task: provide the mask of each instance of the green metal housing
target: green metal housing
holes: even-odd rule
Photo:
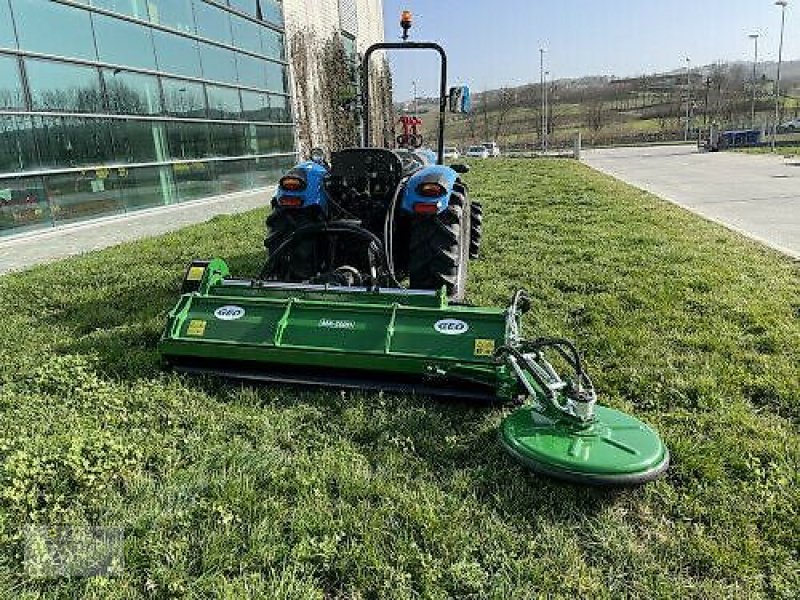
[[[610,408],[597,406],[594,420],[582,424],[565,420],[558,414],[541,405],[533,404],[518,408],[504,420],[500,429],[500,442],[509,454],[535,472],[582,484],[603,485],[629,485],[642,483],[658,478],[669,466],[669,453],[657,434],[648,425],[629,415]]]
[[[228,267],[219,259],[204,264],[196,263],[187,272],[188,289],[171,312],[159,348],[164,360],[183,370],[211,372],[245,378],[323,383],[329,380],[338,384],[352,380],[356,387],[369,387],[368,381],[381,373],[381,388],[416,389],[430,393],[455,394],[454,386],[461,397],[490,397],[509,400],[520,388],[504,362],[495,358],[495,350],[507,343],[509,319],[519,320],[519,315],[509,315],[509,309],[483,308],[449,304],[444,292],[366,289],[297,284],[271,284],[256,280],[228,278]]]

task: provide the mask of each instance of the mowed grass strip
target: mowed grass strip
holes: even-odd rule
[[[0,596],[38,598],[222,597],[317,598],[739,597],[794,598],[800,588],[798,468],[800,464],[800,270],[798,264],[724,229],[571,161],[490,160],[474,163],[468,179],[487,216],[482,259],[473,263],[468,295],[475,304],[505,305],[515,287],[526,287],[535,302],[526,324],[527,334],[558,334],[578,340],[606,404],[632,412],[660,430],[675,461],[667,477],[643,488],[613,492],[580,488],[529,475],[502,452],[495,436],[508,407],[478,406],[377,393],[325,393],[290,388],[242,385],[162,373],[154,347],[188,261],[197,257],[224,256],[237,274],[255,274],[261,265],[264,211],[224,217],[171,234],[0,278],[0,384]],[[25,524],[63,524],[123,527],[126,561],[117,578],[31,579],[22,565]]]

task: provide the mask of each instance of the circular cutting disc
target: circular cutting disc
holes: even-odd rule
[[[533,471],[557,478],[588,485],[627,485],[643,483],[654,479],[666,471],[669,463],[669,453],[656,432],[638,419],[616,410],[598,406],[595,411],[596,419],[592,424],[582,427],[564,420],[555,420],[529,405],[516,410],[503,421],[500,433],[501,442],[509,453]]]

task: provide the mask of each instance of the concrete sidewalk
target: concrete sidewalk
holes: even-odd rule
[[[619,148],[591,150],[583,152],[583,161],[591,167],[650,192],[763,243],[796,259],[800,259],[800,165],[781,156],[748,154],[735,152],[701,153],[693,145]]]
[[[185,226],[206,221],[219,214],[233,214],[268,206],[275,189],[271,187],[224,195],[180,204],[139,211],[120,216],[114,216],[23,234],[0,238],[0,274],[24,269],[31,266],[56,260],[179,229]]]

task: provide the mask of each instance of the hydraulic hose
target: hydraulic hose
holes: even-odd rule
[[[265,279],[270,275],[277,260],[284,255],[299,238],[313,235],[319,233],[348,233],[360,236],[369,240],[369,260],[371,266],[377,267],[376,260],[385,261],[384,245],[378,237],[368,230],[356,224],[343,221],[328,223],[315,223],[306,225],[295,230],[276,250],[273,254],[269,256],[259,276],[260,279]],[[391,272],[389,274],[393,285],[400,286]],[[388,269],[389,265],[383,265]]]
[[[575,346],[571,341],[563,338],[538,338],[534,340],[524,340],[519,345],[520,350],[524,352],[537,352],[546,348],[551,348],[557,351],[573,368],[576,374],[581,377],[586,376],[580,355]]]
[[[390,278],[399,286],[395,273],[393,254],[393,244],[394,222],[397,204],[399,200],[401,192],[405,184],[408,180],[408,176],[402,179],[397,186],[385,218],[384,227],[384,239],[385,241],[384,248],[386,256],[386,262]]]

